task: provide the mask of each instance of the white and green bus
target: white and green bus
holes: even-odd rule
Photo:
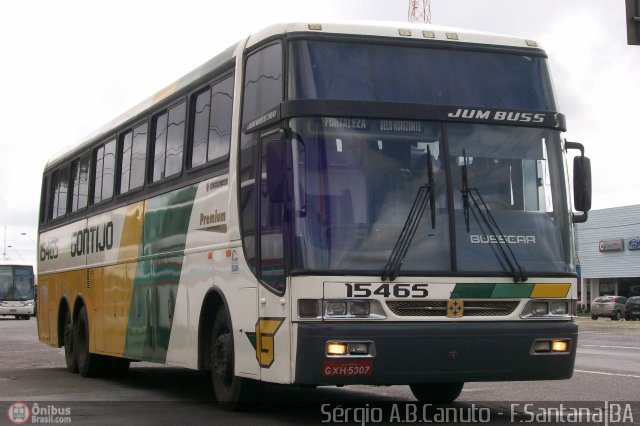
[[[35,302],[34,277],[33,266],[29,265],[16,264],[4,262],[0,262],[0,316],[8,315],[13,316],[17,319],[29,320],[35,313]]]
[[[572,315],[577,295],[572,222],[585,221],[591,198],[590,165],[580,144],[563,141],[565,119],[556,106],[544,51],[532,40],[423,26],[290,23],[272,26],[246,38],[99,130],[76,147],[51,159],[44,170],[39,233],[39,338],[49,346],[64,347],[68,370],[86,375],[123,373],[132,361],[149,361],[211,372],[215,396],[225,407],[238,408],[255,398],[262,382],[308,386],[364,384],[409,385],[419,401],[454,401],[465,382],[566,379],[572,376],[578,331]],[[566,150],[581,149],[574,159],[574,214],[571,205]]]

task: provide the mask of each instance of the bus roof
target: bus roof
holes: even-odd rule
[[[45,170],[64,160],[73,153],[83,150],[101,139],[112,135],[118,128],[145,111],[155,107],[172,95],[186,88],[200,78],[212,72],[232,59],[239,53],[239,49],[249,48],[275,36],[294,33],[317,33],[383,37],[418,40],[477,44],[536,49],[540,47],[537,42],[526,38],[440,26],[399,22],[379,22],[362,21],[356,22],[312,23],[304,22],[274,24],[267,27],[230,47],[203,64],[104,125],[83,139],[79,144],[64,148],[47,162]]]

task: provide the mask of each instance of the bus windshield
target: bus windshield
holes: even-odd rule
[[[32,267],[10,266],[0,265],[0,300],[7,301],[24,301],[34,299],[34,279]]]
[[[507,273],[504,258],[497,253],[498,243],[508,243],[519,263],[530,273],[546,274],[570,271],[571,266],[569,229],[565,194],[561,192],[564,182],[559,133],[552,130],[489,125],[355,118],[322,117],[293,119],[291,125],[297,137],[293,141],[295,232],[293,273],[316,271],[342,273],[379,273],[380,266],[385,264],[404,225],[418,190],[427,181],[427,151],[432,155],[435,224],[432,228],[431,209],[426,210],[402,264],[401,273],[420,275],[444,275],[458,272]],[[495,235],[488,231],[474,207],[465,212],[461,190],[461,169],[466,157],[468,185],[478,191],[500,226],[503,235]]]

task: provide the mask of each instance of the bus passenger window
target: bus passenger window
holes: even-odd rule
[[[56,219],[65,216],[67,208],[69,176],[67,168],[61,168],[53,173],[52,179],[51,196],[51,219]]]
[[[233,75],[214,85],[212,89],[211,106],[211,116],[209,132],[207,162],[228,156],[231,137],[231,128],[233,108]]]
[[[72,195],[71,212],[84,209],[88,203],[89,172],[89,157],[83,157],[73,162],[71,174],[72,182]]]
[[[195,105],[193,119],[193,134],[191,144],[191,167],[197,167],[209,162],[223,158],[228,155],[231,136],[231,127],[233,108],[233,76],[228,76],[227,78],[215,84],[211,88],[197,94],[194,101]]]
[[[146,148],[148,128],[146,123],[138,126],[124,134],[121,139],[120,160],[121,167],[120,174],[120,194],[125,193],[131,190],[142,187],[144,183],[144,175],[146,159]]]
[[[182,169],[183,147],[184,137],[186,106],[184,101],[157,117],[156,119],[153,168],[153,183],[164,178],[176,175],[180,173]]]
[[[115,163],[116,141],[113,139],[96,150],[94,155],[95,175],[93,201],[94,204],[109,199],[113,196]]]

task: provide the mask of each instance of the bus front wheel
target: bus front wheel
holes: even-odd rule
[[[460,394],[464,385],[464,381],[460,383],[437,383],[415,384],[410,385],[410,388],[413,394],[420,402],[445,404],[453,402]]]
[[[234,375],[234,346],[232,329],[226,311],[222,308],[217,312],[214,323],[211,340],[211,375],[215,396],[219,405],[226,410],[240,411],[249,408],[251,403],[257,400],[260,386],[258,382],[248,379],[239,377]]]
[[[63,330],[64,334],[63,339],[65,358],[66,365],[69,372],[76,373],[78,372],[77,361],[73,343],[74,341],[74,326],[73,326],[71,313],[68,309],[65,316],[64,328]]]

